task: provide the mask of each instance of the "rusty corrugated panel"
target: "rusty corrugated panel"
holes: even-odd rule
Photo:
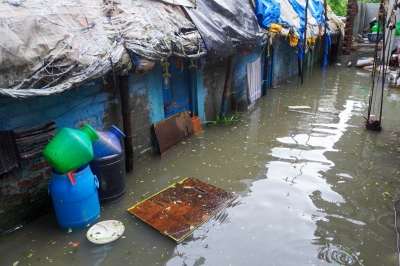
[[[189,111],[184,111],[162,120],[156,123],[154,123],[154,127],[155,133],[158,143],[161,154],[163,154],[167,150],[177,144],[184,139],[188,137],[193,134],[194,134],[193,125],[192,125]]]
[[[161,233],[171,238],[179,243],[181,241],[201,225],[233,201],[238,196],[234,194],[201,181],[195,178],[189,177],[172,185],[128,209],[129,212],[142,220],[156,229]]]

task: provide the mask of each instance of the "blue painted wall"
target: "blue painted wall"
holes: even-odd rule
[[[246,64],[255,62],[263,53],[263,50],[261,49],[257,50],[251,52],[246,55],[238,54],[235,56],[234,73],[232,93],[234,100],[235,105],[238,109],[238,111],[247,110],[248,105],[247,94],[246,68]]]
[[[289,45],[289,42],[285,40],[285,37],[274,38],[273,45],[275,53],[274,62],[274,83],[281,83],[291,76],[298,75],[297,54],[293,47]]]
[[[118,97],[110,99],[110,95],[108,90],[101,86],[101,83],[91,83],[87,86],[81,86],[70,90],[58,95],[51,96],[20,99],[10,98],[0,98],[0,130],[14,130],[27,128],[41,124],[50,120],[55,120],[57,128],[64,127],[81,128],[86,122],[98,130],[104,130],[103,119],[109,104],[115,103],[118,104]]]

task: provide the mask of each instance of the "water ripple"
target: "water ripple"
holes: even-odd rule
[[[335,262],[340,264],[341,265],[363,265],[361,260],[359,260],[358,255],[342,247],[328,246],[330,247],[323,247],[320,251],[318,255],[318,258],[326,261],[330,263],[331,263]]]

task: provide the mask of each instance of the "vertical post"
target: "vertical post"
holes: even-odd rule
[[[225,83],[224,87],[222,103],[221,108],[221,112],[225,115],[226,115],[227,103],[227,101],[229,97],[230,89],[232,81],[234,67],[235,55],[233,54],[234,55],[230,55],[228,61],[228,67],[226,75]]]
[[[324,67],[325,59],[325,46],[327,45],[326,43],[326,39],[327,23],[328,19],[327,18],[327,2],[328,1],[324,0],[324,30],[323,47],[323,57],[321,65],[321,69],[322,68]]]
[[[306,52],[305,52],[307,37],[307,13],[309,0],[306,0],[305,13],[305,19],[304,32],[303,49],[303,60],[302,64],[301,79],[301,84],[303,84],[304,73],[305,59]]]
[[[126,160],[126,171],[129,172],[133,171],[133,145],[132,132],[131,109],[130,100],[129,79],[129,75],[124,75],[119,77],[119,83],[121,100],[121,104],[123,123],[123,129],[126,136],[124,139],[125,154]]]

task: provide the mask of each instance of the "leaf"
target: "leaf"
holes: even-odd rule
[[[14,266],[18,265],[19,261],[17,261],[13,263],[13,266]]]

